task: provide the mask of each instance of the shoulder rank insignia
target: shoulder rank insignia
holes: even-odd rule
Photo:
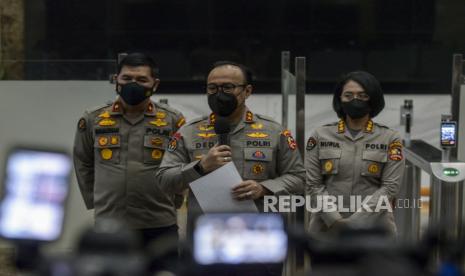
[[[176,132],[171,138],[168,145],[168,149],[166,149],[170,152],[174,152],[177,148],[178,142],[182,137],[180,133],[178,132]]]
[[[176,124],[176,127],[179,128],[185,124],[185,122],[186,122],[184,117],[181,117]]]
[[[85,118],[81,118],[78,122],[78,128],[80,132],[82,132],[86,130],[86,122]]]
[[[340,120],[339,121],[337,126],[338,128],[338,133],[340,133],[340,134],[345,132],[345,123],[342,119]]]
[[[147,107],[147,111],[148,113],[152,113],[154,109],[154,107],[152,103],[150,102]]]
[[[251,111],[247,111],[246,113],[245,120],[246,123],[253,123],[254,121],[254,116],[252,112]]]
[[[291,150],[295,150],[297,147],[297,145],[289,130],[284,130],[282,133],[283,136],[286,137],[287,142],[289,147]]]
[[[120,112],[121,108],[120,104],[118,103],[114,103],[113,107],[112,108],[112,112]]]
[[[158,119],[148,122],[152,125],[154,125],[158,127],[165,126],[168,124],[167,122],[161,119]]]
[[[403,159],[402,150],[402,143],[398,141],[396,141],[389,144],[388,151],[388,158],[393,161],[400,161]]]
[[[216,115],[213,113],[211,113],[209,117],[210,125],[214,125],[216,120]]]
[[[259,130],[263,128],[263,124],[261,123],[254,123],[252,124],[251,125],[252,129]]]
[[[317,144],[317,142],[315,138],[314,137],[310,137],[307,142],[306,149],[308,151],[312,150]]]
[[[364,132],[368,133],[372,133],[373,131],[373,122],[372,120],[368,120],[366,124]]]
[[[166,117],[166,113],[159,111],[155,113],[155,115],[157,119],[165,119]]]
[[[249,137],[254,138],[265,138],[269,136],[268,134],[260,132],[251,132],[253,133],[249,133],[245,134]]]
[[[114,126],[116,123],[116,121],[108,118],[109,119],[103,119],[99,121],[98,125],[101,126]]]
[[[100,118],[102,118],[107,119],[111,117],[110,113],[108,111],[104,111],[106,112],[100,114],[100,115],[97,116]]]
[[[202,124],[198,126],[198,129],[202,131],[207,131],[214,130],[214,126],[212,125],[204,124]]]
[[[197,133],[197,136],[204,138],[208,138],[215,137],[216,135],[216,133]]]

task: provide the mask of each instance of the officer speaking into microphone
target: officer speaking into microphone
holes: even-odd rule
[[[184,126],[172,137],[166,153],[160,166],[157,171],[157,179],[163,190],[172,193],[178,193],[189,187],[189,183],[229,162],[233,162],[244,180],[231,190],[231,196],[238,200],[254,200],[259,210],[263,210],[263,196],[270,195],[303,194],[305,171],[296,143],[292,137],[290,132],[267,116],[255,114],[246,106],[246,99],[252,94],[253,88],[251,81],[252,77],[249,69],[240,64],[227,61],[222,61],[214,64],[207,78],[206,91],[212,114],[191,121]],[[190,212],[199,207],[191,191],[188,206]]]

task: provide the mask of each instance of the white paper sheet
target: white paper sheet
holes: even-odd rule
[[[259,212],[253,200],[238,201],[232,198],[231,189],[242,182],[242,179],[233,162],[229,162],[229,163],[206,175],[190,183],[190,187],[204,213],[214,212]]]

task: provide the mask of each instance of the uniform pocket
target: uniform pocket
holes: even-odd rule
[[[95,139],[94,146],[95,153],[96,155],[96,159],[103,163],[107,162],[116,164],[120,163],[121,140],[119,134],[107,134],[105,135],[97,135]]]
[[[143,147],[144,155],[144,163],[149,164],[155,165],[159,165],[160,164],[164,154],[165,149],[166,149],[168,143],[168,139],[166,137],[157,135],[145,135],[144,138],[144,143]]]
[[[273,149],[269,148],[268,149],[264,148],[244,148],[244,178],[247,179],[260,180],[264,180],[269,178],[269,172],[273,169],[273,165],[271,161],[273,160]]]
[[[321,174],[324,175],[333,175],[337,174],[342,152],[341,150],[330,150],[324,149],[326,150],[320,150],[319,153],[319,157],[321,170]]]
[[[369,151],[363,151],[362,156],[362,162],[361,175],[364,176],[373,177],[377,177],[377,178],[381,177],[382,171],[386,162],[387,162],[387,153],[385,152],[375,151],[371,151],[367,150]]]

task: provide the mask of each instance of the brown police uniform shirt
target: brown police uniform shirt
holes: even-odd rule
[[[311,196],[311,200],[315,202],[317,195],[342,195],[345,209],[351,206],[349,196],[359,195],[363,198],[368,195],[374,195],[367,205],[374,210],[377,205],[380,196],[387,196],[391,203],[399,190],[402,179],[405,163],[402,153],[402,146],[399,133],[383,125],[368,121],[364,129],[353,137],[342,120],[337,123],[331,124],[317,128],[307,142],[305,160],[306,176],[306,193]],[[336,221],[342,218],[348,218],[350,226],[382,224],[387,227],[391,233],[395,233],[396,229],[393,214],[386,211],[369,213],[364,210],[360,212],[319,212],[310,214],[309,231],[313,233],[325,232]]]
[[[176,224],[176,213],[172,196],[163,192],[155,182],[155,170],[160,164],[171,135],[176,132],[185,121],[181,113],[164,104],[150,102],[147,106],[145,112],[136,118],[128,117],[123,114],[121,104],[118,101],[92,111],[85,112],[83,116],[79,121],[74,144],[74,162],[78,183],[87,209],[95,209],[95,219],[97,224],[100,218],[108,217],[120,219],[127,223],[132,229],[153,228],[168,226]]]
[[[242,121],[230,132],[230,145],[232,149],[232,160],[244,180],[255,180],[265,187],[275,195],[296,194],[303,194],[305,171],[297,146],[289,131],[283,129],[282,126],[265,116],[254,114],[247,110],[244,114]],[[158,184],[166,191],[172,193],[179,192],[187,188],[189,183],[202,176],[193,168],[199,161],[217,142],[214,126],[215,115],[212,114],[190,122],[184,126],[173,137],[161,165],[157,171]],[[192,193],[189,195],[189,209],[198,208],[197,203]],[[263,209],[263,198],[255,201],[259,211]]]

